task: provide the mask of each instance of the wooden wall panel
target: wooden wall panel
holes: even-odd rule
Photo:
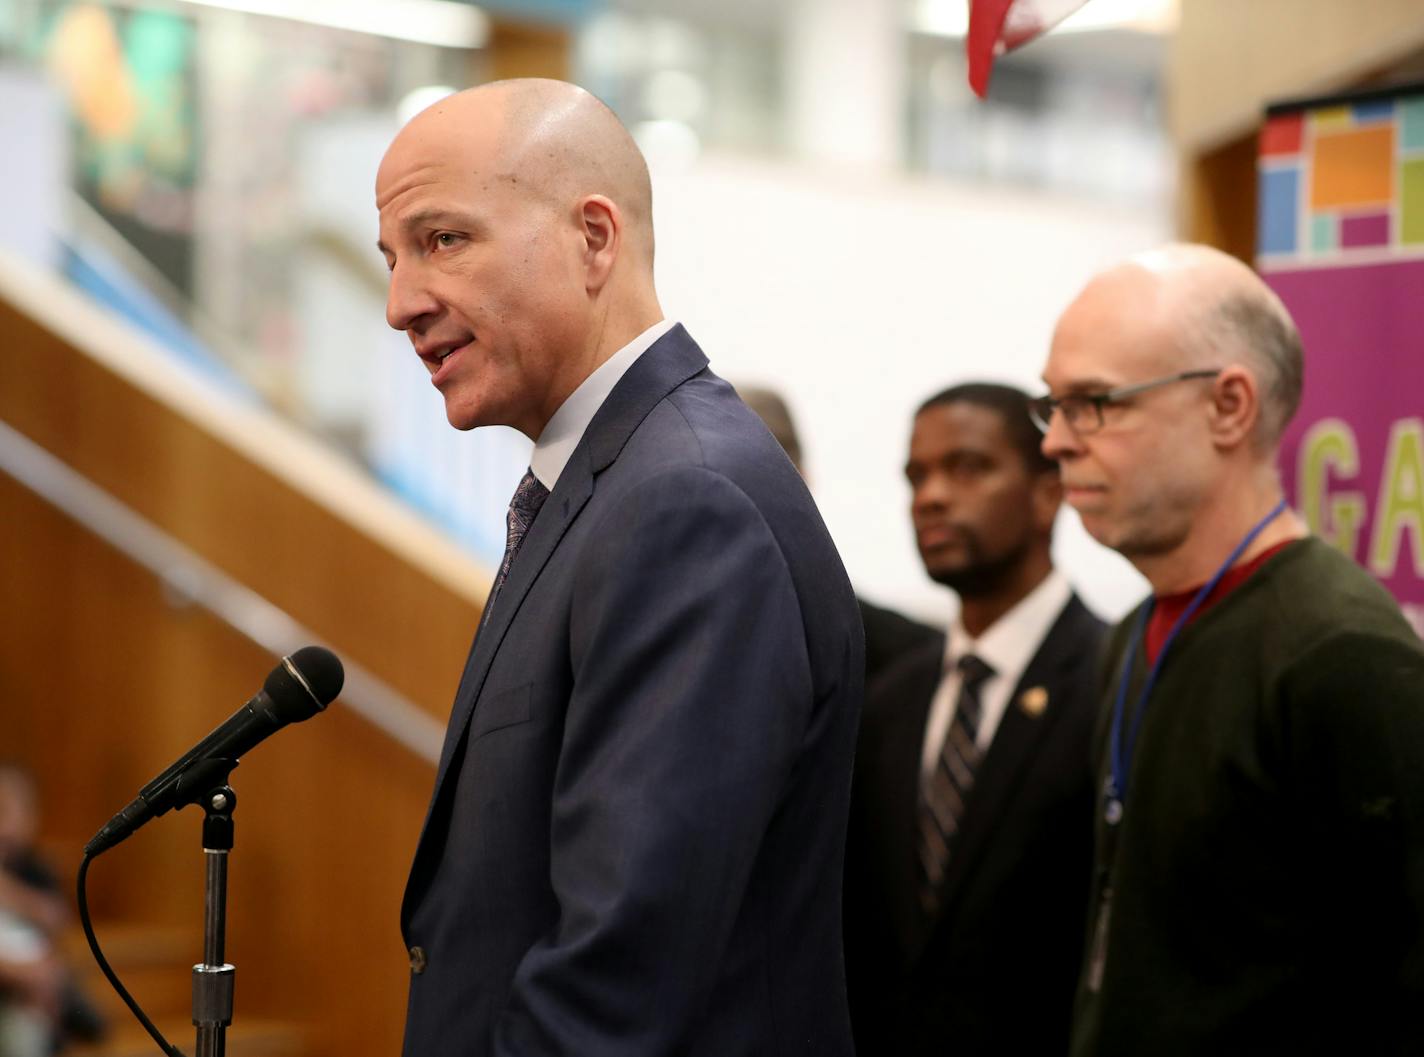
[[[0,356],[0,417],[209,561],[273,602],[441,719],[445,716],[479,612],[489,575],[444,545],[443,565],[426,557],[436,533],[411,531],[409,539],[384,539],[313,494],[309,481],[283,475],[286,457],[309,479],[324,472],[360,486],[360,471],[301,449],[286,426],[259,412],[234,413],[225,401],[202,398],[196,386],[182,391],[186,404],[141,389],[110,364],[87,354],[23,307],[5,299],[0,282],[0,332],[6,335],[5,355]],[[216,432],[206,417],[223,419],[227,430],[247,430],[248,451]],[[128,335],[142,370],[163,371],[165,356],[142,354],[141,344]],[[389,526],[389,510],[373,511],[371,521]],[[370,506],[380,506],[375,485],[365,484]]]
[[[0,260],[0,418],[209,561],[286,610],[333,646],[444,721],[478,616],[488,575],[347,466],[263,413],[212,397],[199,385],[163,375],[167,359],[61,287],[33,282]],[[45,807],[46,837],[72,875],[81,845],[143,785],[255,693],[277,659],[201,608],[178,603],[158,579],[0,471],[0,755],[25,761],[38,776]],[[409,971],[398,930],[399,901],[433,779],[433,768],[338,703],[256,748],[235,772],[237,843],[231,870],[229,957],[237,966],[236,1017],[301,1022],[315,1057],[385,1057],[398,1051]],[[201,814],[191,808],[162,817],[99,859],[91,871],[92,906],[103,919],[192,928],[195,948],[171,969],[185,980],[201,953]]]
[[[1182,168],[1179,228],[1187,240],[1215,246],[1250,264],[1254,261],[1256,236],[1257,144],[1254,133],[1214,149],[1187,159]]]
[[[0,611],[0,751],[33,767],[41,786],[48,844],[68,852],[60,866],[72,877],[82,843],[148,780],[233,711],[260,686],[274,659],[200,609],[173,606],[156,579],[1,474],[0,578],[6,603]],[[433,776],[433,768],[392,744],[337,700],[325,713],[281,733],[253,751],[232,776],[239,799],[230,884],[229,958],[237,965],[237,1017],[299,1021],[319,1057],[378,1057],[398,1050],[407,972],[398,930],[399,899]],[[189,807],[161,817],[96,861],[89,876],[92,905],[101,918],[191,927],[200,936],[203,876],[200,812]],[[170,968],[183,979],[202,952],[196,945],[188,961]]]
[[[524,77],[540,77],[567,80],[570,76],[570,59],[571,39],[569,31],[563,27],[495,18],[492,22],[487,58],[490,80]]]

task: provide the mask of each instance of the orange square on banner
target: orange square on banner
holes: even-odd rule
[[[1321,132],[1316,135],[1311,173],[1311,204],[1315,210],[1389,203],[1393,194],[1394,126],[1387,125],[1329,133]]]

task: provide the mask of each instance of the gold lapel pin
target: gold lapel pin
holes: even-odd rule
[[[1024,691],[1019,698],[1019,707],[1028,715],[1032,717],[1038,717],[1045,711],[1049,698],[1047,689],[1042,686],[1035,686]]]

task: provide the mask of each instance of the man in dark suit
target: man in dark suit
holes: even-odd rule
[[[846,574],[802,481],[766,430],[717,376],[684,328],[663,320],[652,282],[653,244],[648,170],[627,132],[604,105],[570,84],[533,80],[496,83],[453,96],[416,117],[391,144],[376,180],[382,248],[391,269],[388,322],[409,334],[457,428],[506,423],[537,440],[529,469],[510,506],[508,547],[457,693],[431,802],[401,911],[412,966],[405,1057],[850,1055],[838,887],[863,670],[861,627]]]
[[[902,658],[869,689],[857,757],[846,881],[847,962],[856,1045],[862,1057],[1065,1053],[1083,934],[1090,871],[1094,796],[1089,754],[1096,702],[1095,664],[1104,629],[1052,565],[1049,544],[1062,493],[1055,465],[1042,457],[1024,393],[1006,386],[967,383],[927,400],[915,417],[907,466],[916,539],[928,574],[958,594],[961,610],[947,638]]]

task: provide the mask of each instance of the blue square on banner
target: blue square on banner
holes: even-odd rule
[[[1284,168],[1261,171],[1259,186],[1258,213],[1259,228],[1258,252],[1262,254],[1294,253],[1297,249],[1300,188],[1300,171],[1298,167]]]
[[[1354,104],[1352,108],[1353,115],[1357,123],[1377,122],[1393,119],[1395,110],[1395,99],[1384,99]]]

